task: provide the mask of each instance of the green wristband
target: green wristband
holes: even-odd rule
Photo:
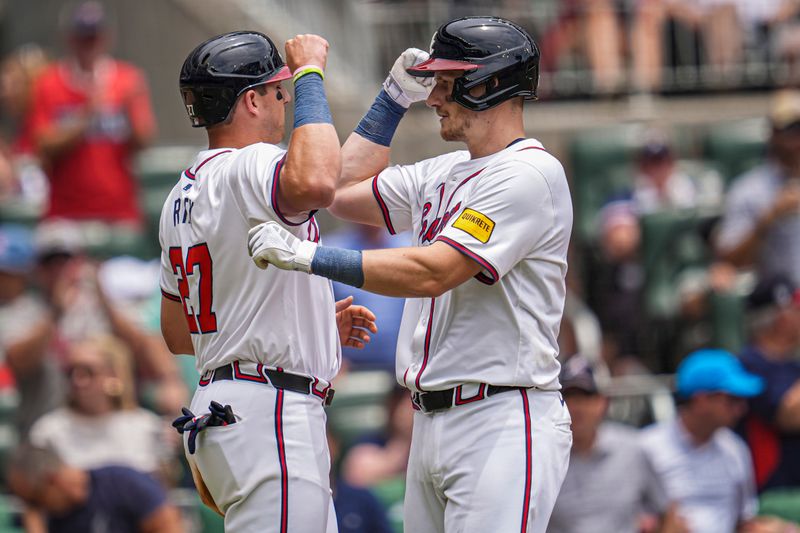
[[[299,68],[293,75],[293,83],[297,83],[300,78],[308,74],[313,73],[318,74],[324,81],[324,72],[321,68],[314,66],[308,66]]]

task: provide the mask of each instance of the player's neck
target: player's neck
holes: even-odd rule
[[[207,130],[209,147],[210,150],[224,148],[240,149],[260,142],[275,143],[275,141],[265,136],[261,130],[245,128],[235,128],[223,126],[221,127],[215,127]]]
[[[525,136],[521,113],[499,113],[472,130],[467,144],[472,160],[494,154],[504,149],[515,140]]]

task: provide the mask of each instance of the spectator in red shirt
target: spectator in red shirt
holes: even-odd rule
[[[36,82],[30,120],[35,145],[48,174],[51,189],[49,206],[44,217],[139,224],[141,216],[137,200],[136,182],[131,170],[132,156],[152,139],[156,129],[144,75],[134,66],[112,58],[107,54],[110,38],[103,7],[98,2],[85,2],[77,7],[70,20],[67,37],[70,53],[68,57],[48,67]]]

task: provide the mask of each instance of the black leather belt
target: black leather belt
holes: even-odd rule
[[[481,384],[478,389],[478,393],[468,398],[461,397],[461,386],[445,390],[426,392],[416,392],[412,393],[412,402],[418,409],[424,412],[429,412],[446,409],[456,406],[474,402],[499,393],[524,389],[524,387],[510,386],[500,386]]]
[[[277,389],[281,389],[308,395],[313,394],[321,398],[325,406],[332,404],[335,391],[330,386],[322,390],[318,390],[314,387],[315,383],[315,379],[302,375],[262,367],[262,371],[271,385]],[[213,376],[209,382],[214,382],[222,380],[235,380],[233,365],[230,364],[216,368],[213,372]]]

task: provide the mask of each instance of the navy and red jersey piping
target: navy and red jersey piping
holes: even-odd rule
[[[182,302],[182,298],[169,292],[168,292],[162,288],[161,289],[161,293],[163,297],[167,299],[172,301],[181,303]]]
[[[534,146],[528,146],[530,147],[525,147],[518,150],[516,151],[519,152],[532,149],[534,150],[538,150],[546,152],[548,151],[542,147]]]
[[[224,150],[213,154],[204,160],[195,168],[194,172],[192,172],[191,167],[186,169],[183,174],[190,180],[195,180],[197,172],[207,163],[211,160],[215,158],[220,155],[231,152],[231,150]]]
[[[495,267],[488,261],[481,256],[460,243],[443,235],[440,235],[435,239],[449,245],[476,262],[489,274],[488,276],[482,272],[480,272],[474,277],[479,281],[486,284],[491,285],[499,281],[500,277]]]
[[[306,219],[299,222],[293,222],[287,219],[282,213],[280,209],[278,200],[279,194],[279,186],[280,174],[286,159],[286,155],[284,155],[275,166],[272,183],[271,196],[271,204],[274,212],[283,223],[289,226],[300,226],[305,223],[313,217],[317,210],[311,210]]]
[[[520,392],[522,397],[525,434],[526,464],[525,475],[525,480],[520,531],[526,533],[528,528],[529,512],[531,499],[532,479],[533,474],[532,469],[532,439],[531,428],[532,424],[531,420],[529,400],[528,399],[527,390],[523,389]]]
[[[281,504],[280,533],[287,533],[288,529],[288,491],[289,487],[288,482],[288,473],[285,444],[283,430],[283,413],[284,391],[277,388],[276,393],[275,422],[275,430],[281,478]]]
[[[395,235],[396,233],[391,220],[389,210],[378,188],[378,181],[379,173],[373,177],[372,187],[373,195],[381,211],[387,229],[391,235]]]
[[[420,381],[422,375],[428,364],[430,353],[430,345],[431,341],[435,304],[436,298],[431,298],[430,308],[425,338],[424,347],[423,360],[415,380],[415,386],[418,391],[423,391]],[[404,380],[405,382],[405,375]]]

